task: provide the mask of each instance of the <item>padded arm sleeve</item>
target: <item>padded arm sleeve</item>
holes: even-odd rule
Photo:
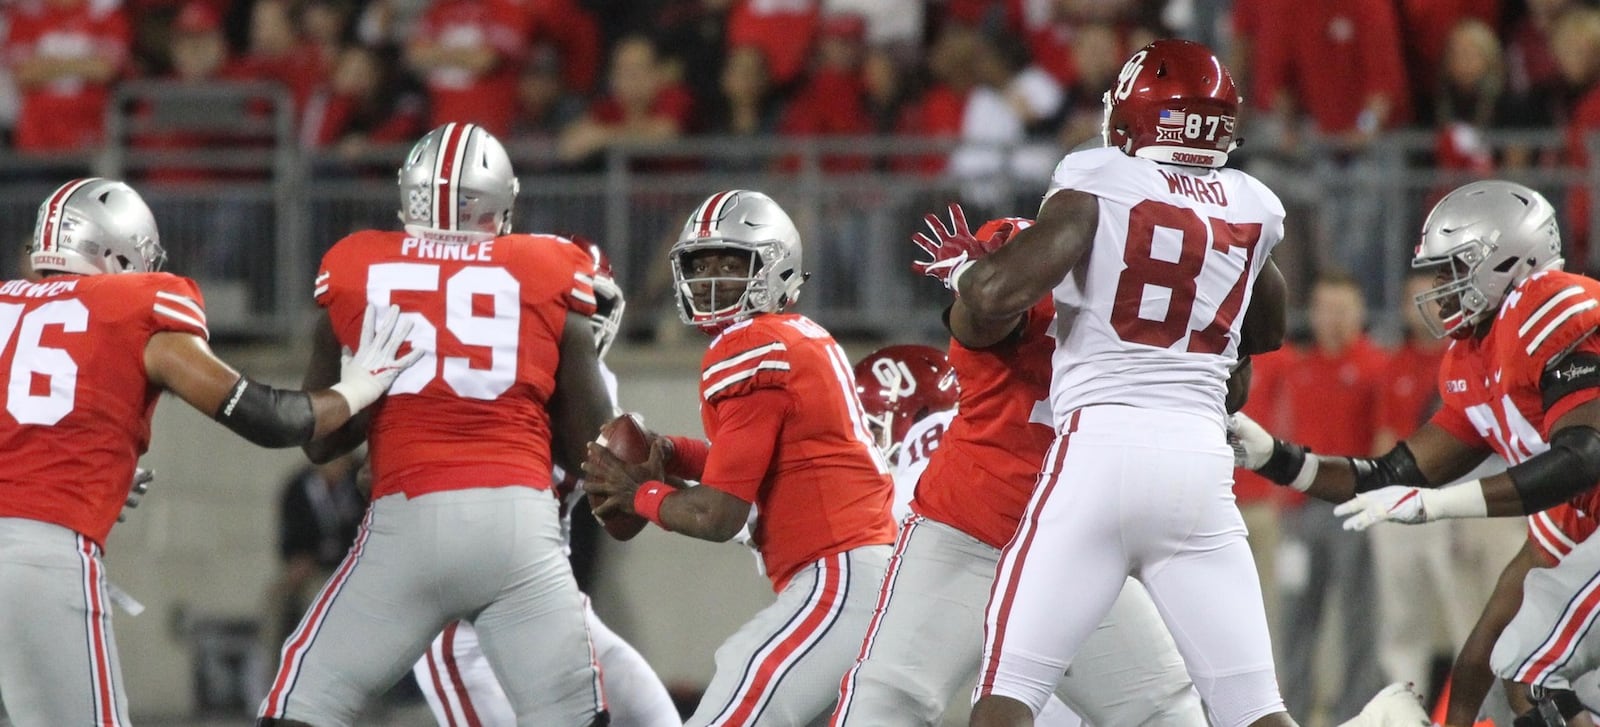
[[[1549,450],[1507,469],[1507,473],[1519,495],[1525,513],[1536,513],[1566,501],[1592,487],[1600,480],[1600,431],[1588,426],[1577,425],[1563,428],[1552,436]]]
[[[280,448],[300,446],[310,441],[315,429],[315,419],[309,394],[298,390],[281,390],[241,376],[214,415],[215,419],[252,443],[269,448]]]

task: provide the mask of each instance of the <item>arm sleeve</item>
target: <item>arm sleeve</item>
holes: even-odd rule
[[[667,465],[667,474],[681,478],[699,480],[703,477],[711,445],[706,440],[696,437],[670,436],[666,438],[673,443],[673,458]]]
[[[1600,397],[1600,339],[1590,335],[1580,341],[1565,355],[1551,362],[1541,377],[1540,386],[1545,412],[1543,422],[1548,429],[1573,409],[1580,405]]]
[[[713,442],[707,455],[702,483],[753,504],[771,466],[782,424],[790,408],[791,401],[786,391],[763,387],[740,396],[720,398],[714,405],[720,425],[717,436],[720,446]]]

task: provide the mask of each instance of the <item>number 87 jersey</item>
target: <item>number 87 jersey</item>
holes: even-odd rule
[[[1098,227],[1085,265],[1067,276],[1055,289],[1058,327],[1051,396],[1053,414],[1058,422],[1078,408],[1099,403],[1179,410],[1223,417],[1227,373],[1236,357],[1240,326],[1255,280],[1283,235],[1284,209],[1275,195],[1257,180],[1238,170],[1173,165],[1127,155],[1117,148],[1098,148],[1068,154],[1056,167],[1048,195],[1070,188],[1099,198]]]
[[[344,238],[326,253],[313,290],[318,304],[326,309],[336,337],[344,348],[356,348],[366,305],[396,305],[414,324],[406,344],[427,354],[397,379],[386,397],[375,406],[370,432],[374,499],[400,491],[412,497],[443,490],[521,485],[547,490],[551,484],[551,430],[546,404],[554,390],[561,336],[570,311],[587,317],[594,312],[593,282],[594,262],[586,251],[562,237],[543,235],[506,235],[479,241],[438,241],[397,232],[363,231]]]

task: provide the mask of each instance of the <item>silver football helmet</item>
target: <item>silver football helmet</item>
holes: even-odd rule
[[[1533,273],[1562,267],[1561,240],[1554,207],[1538,192],[1520,184],[1499,180],[1485,180],[1468,184],[1449,193],[1436,204],[1426,219],[1411,266],[1418,269],[1445,266],[1439,277],[1441,283],[1415,297],[1424,321],[1436,336],[1464,337],[1470,335],[1477,324],[1495,315],[1509,291]]]
[[[519,185],[504,147],[493,135],[473,124],[448,123],[429,132],[412,147],[398,173],[400,192],[400,218],[408,233],[473,241],[510,233],[512,228],[512,213]]]
[[[757,312],[778,312],[797,302],[799,289],[806,277],[802,270],[802,250],[799,232],[786,212],[766,194],[747,190],[730,190],[713,194],[691,214],[670,252],[672,270],[678,294],[680,317],[686,323],[699,326],[718,326],[742,320]],[[706,250],[730,250],[746,252],[751,256],[749,274],[745,277],[689,277],[688,257]],[[742,291],[737,300],[718,309],[701,310],[695,300],[692,284],[711,284],[713,291],[723,285]]]
[[[626,303],[621,289],[615,279],[609,258],[598,245],[583,240],[585,247],[595,261],[595,271],[593,277],[593,287],[596,303],[596,311],[590,319],[599,358],[604,358],[618,334]]]
[[[58,188],[40,205],[30,251],[30,261],[34,271],[55,271],[89,275],[105,273],[158,272],[167,258],[160,244],[157,226],[151,211],[138,193],[123,182],[100,178],[83,178],[71,181]]]

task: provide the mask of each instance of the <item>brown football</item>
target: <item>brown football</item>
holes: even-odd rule
[[[650,440],[638,415],[633,413],[626,413],[609,422],[602,427],[596,443],[606,448],[623,461],[632,464],[639,464],[648,460],[650,449]],[[628,540],[638,534],[649,521],[636,515],[619,515],[599,519],[610,535],[619,540]],[[591,509],[599,507],[603,499],[590,494],[588,498]]]
[[[633,413],[624,413],[602,427],[596,442],[606,448],[623,461],[632,464],[641,464],[648,459],[650,451],[650,440],[639,416]]]

